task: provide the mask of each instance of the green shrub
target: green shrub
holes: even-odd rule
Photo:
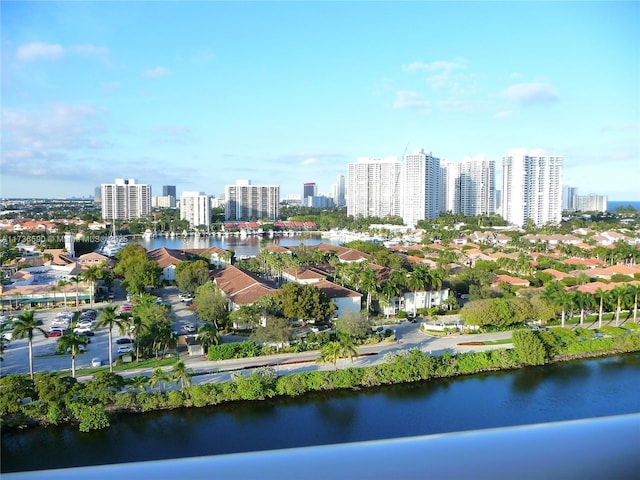
[[[256,357],[262,353],[262,347],[256,342],[250,339],[249,341],[237,342],[213,346],[209,347],[208,354],[209,360],[222,360],[238,358]]]
[[[526,330],[514,330],[512,337],[513,344],[517,355],[521,362],[526,365],[543,365],[548,361],[547,350],[542,340],[537,332]]]

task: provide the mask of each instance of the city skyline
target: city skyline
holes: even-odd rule
[[[303,183],[316,182],[318,194],[330,194],[334,183],[358,157],[385,158],[423,148],[444,161],[461,162],[465,157],[481,155],[497,164],[496,185],[500,185],[501,158],[520,147],[532,154],[564,157],[563,183],[583,192],[609,196],[609,200],[640,200],[639,90],[640,64],[640,34],[635,23],[640,11],[638,2],[466,2],[462,3],[308,2],[257,3],[197,2],[2,2],[2,197],[90,197],[96,186],[120,178],[135,178],[158,195],[163,185],[177,185],[177,192],[194,191],[217,195],[239,179],[250,179],[255,185],[280,185],[281,197],[301,193]]]

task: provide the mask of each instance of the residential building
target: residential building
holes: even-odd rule
[[[142,217],[150,214],[151,210],[151,186],[146,184],[138,184],[135,179],[116,179],[114,184],[101,184],[102,198],[102,219],[129,220]]]
[[[574,196],[578,195],[578,191],[577,187],[563,186],[562,201],[562,210],[572,210],[576,209],[574,201]]]
[[[317,195],[317,186],[315,182],[310,182],[308,183],[304,183],[303,186],[303,198],[302,196],[303,201],[308,197],[318,196]]]
[[[280,192],[280,187],[276,185],[251,185],[250,180],[237,180],[235,185],[225,185],[225,220],[230,221],[245,221],[255,219],[263,219],[276,220],[279,214]]]
[[[404,156],[402,195],[402,215],[404,223],[409,226],[415,226],[418,221],[428,218],[437,218],[441,212],[442,176],[439,158],[433,157],[431,152],[426,152],[422,149],[416,149],[413,154],[408,154]]]
[[[332,198],[333,196],[335,206],[342,207],[346,205],[345,184],[345,179],[344,175],[338,175],[337,183],[332,185]]]
[[[356,162],[348,164],[347,188],[348,192],[347,201],[347,214],[356,217],[373,217],[400,216],[402,203],[401,198],[402,164],[395,156],[382,159],[358,158]]]
[[[464,157],[463,162],[442,162],[442,190],[443,188],[441,211],[468,216],[487,215],[495,212],[495,162],[487,159],[482,155],[474,157]]]
[[[608,197],[594,194],[590,194],[588,195],[575,195],[573,198],[573,208],[577,211],[585,212],[590,211],[605,212],[607,211]]]
[[[171,196],[175,198],[177,197],[176,190],[176,186],[172,185],[164,185],[162,188],[162,195],[165,196]]]
[[[180,199],[180,220],[188,220],[190,227],[198,227],[203,226],[208,230],[210,224],[211,210],[210,197],[202,192],[191,192],[187,191],[182,193]]]
[[[540,226],[548,222],[559,223],[561,219],[562,209],[562,174],[563,158],[555,156],[531,156],[520,150],[508,156],[503,157],[502,202],[502,216],[508,222],[515,225],[522,226],[529,220]]]

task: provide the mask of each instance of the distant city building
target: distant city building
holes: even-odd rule
[[[573,207],[576,211],[585,212],[606,212],[608,208],[608,197],[594,194],[587,195],[574,195],[573,200]]]
[[[151,186],[146,184],[138,184],[135,179],[116,179],[114,184],[101,184],[102,210],[102,219],[129,220],[142,217],[150,214],[151,210]]]
[[[337,207],[344,207],[346,204],[346,194],[345,175],[338,175],[338,177],[335,191],[333,196],[335,203]]]
[[[500,190],[496,190],[495,193],[495,206],[494,213],[501,215],[502,209],[502,191]]]
[[[198,227],[203,226],[208,229],[210,225],[211,208],[209,196],[201,192],[182,192],[180,199],[180,220],[188,220],[190,227]]]
[[[431,152],[426,152],[422,149],[416,149],[413,154],[408,154],[404,156],[402,195],[402,217],[405,224],[412,227],[416,225],[418,221],[428,218],[436,218],[440,215],[441,206],[442,186],[441,188],[442,177],[439,159],[432,156]]]
[[[502,216],[508,222],[522,227],[529,219],[539,226],[549,222],[560,223],[562,213],[562,176],[563,158],[555,156],[530,156],[523,153],[518,153],[503,157],[502,202]]]
[[[176,208],[176,201],[175,197],[171,196],[152,196],[152,208]]]
[[[219,208],[224,206],[224,197],[220,198],[221,197],[215,198],[217,197],[213,196],[210,199],[211,204],[211,208]]]
[[[94,192],[94,203],[99,204],[102,202],[102,190],[100,186],[96,186]]]
[[[176,190],[176,186],[172,185],[164,185],[162,188],[162,196],[170,196],[177,197]]]
[[[317,196],[317,186],[315,182],[311,182],[307,183],[303,183],[303,200],[309,197]]]
[[[576,208],[574,201],[574,197],[578,194],[578,187],[573,187],[567,186],[563,186],[562,201],[562,210],[575,210]]]
[[[323,195],[313,196],[305,197],[303,204],[304,206],[312,208],[330,208],[334,206],[334,199]]]
[[[379,159],[359,158],[356,163],[348,163],[347,189],[348,193],[347,200],[347,214],[356,217],[372,217],[401,216],[401,186],[403,165],[395,156],[380,160]]]
[[[279,214],[280,192],[280,187],[275,185],[251,185],[250,180],[237,180],[235,185],[225,185],[225,221],[247,221],[257,219],[263,219],[276,220]]]
[[[495,212],[495,162],[487,159],[482,155],[475,157],[465,157],[462,162],[442,162],[443,205],[441,207],[442,212],[450,212],[467,216],[487,215]]]

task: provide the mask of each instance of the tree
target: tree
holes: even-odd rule
[[[27,337],[28,341],[29,359],[30,377],[33,381],[34,376],[33,363],[33,340],[34,332],[38,332],[48,338],[47,332],[41,327],[43,324],[42,320],[34,318],[34,310],[29,310],[22,313],[14,322],[14,330],[13,334],[16,339],[19,339]]]
[[[191,386],[191,378],[193,374],[192,370],[187,368],[184,361],[180,360],[175,363],[172,370],[171,375],[173,380],[180,383],[180,390],[183,390],[186,385],[187,388]]]
[[[376,294],[379,287],[375,272],[372,268],[365,264],[360,275],[360,284],[362,289],[367,293],[366,300],[366,311],[369,312],[371,311],[371,304],[372,296]]]
[[[279,317],[267,317],[264,326],[259,326],[251,336],[251,338],[261,343],[274,344],[280,345],[288,343],[291,337],[291,328],[287,319]]]
[[[208,348],[213,345],[220,345],[220,337],[217,328],[213,322],[206,322],[200,326],[197,333],[196,338],[202,345],[207,352]]]
[[[114,326],[123,327],[123,321],[117,316],[116,309],[119,307],[113,306],[108,306],[99,309],[98,324],[99,327],[107,327],[109,332],[108,335],[108,348],[109,366],[110,372],[113,372],[112,343],[112,331]]]
[[[339,331],[337,333],[337,339],[340,346],[340,352],[341,356],[348,358],[353,362],[353,357],[357,357],[359,354],[358,348],[355,345],[352,338],[348,333]]]
[[[547,355],[545,345],[536,332],[520,329],[513,331],[512,338],[514,349],[521,362],[527,365],[544,365],[547,361]]]
[[[66,311],[68,306],[67,303],[67,297],[66,286],[70,284],[71,283],[65,280],[59,280],[57,283],[58,288],[60,288],[63,293],[64,299],[64,305]]]
[[[595,294],[599,301],[599,314],[598,318],[599,324],[599,328],[603,327],[602,326],[603,314],[604,303],[609,297],[609,291],[605,291],[600,288],[597,288],[596,293],[597,294]]]
[[[199,286],[203,285],[209,280],[209,270],[207,262],[204,260],[200,259],[198,260],[182,262],[177,265],[175,271],[175,281],[180,291],[193,294]]]
[[[573,300],[576,306],[576,307],[580,309],[580,325],[583,325],[585,316],[585,311],[589,310],[595,307],[595,300],[593,295],[589,293],[578,291],[573,292]]]
[[[82,277],[89,282],[90,286],[90,306],[93,307],[94,295],[95,288],[96,282],[100,279],[102,275],[102,271],[98,266],[92,265],[86,270],[82,273]]]
[[[322,347],[318,357],[316,361],[318,363],[333,363],[335,369],[337,370],[337,362],[341,355],[342,348],[339,342],[335,341],[326,344]]]
[[[616,310],[615,317],[616,321],[615,326],[619,326],[619,322],[620,314],[622,307],[624,307],[629,295],[629,291],[626,287],[626,285],[615,286],[611,292],[612,297],[616,300]]]
[[[131,386],[134,390],[142,393],[146,392],[146,387],[150,382],[150,378],[144,375],[137,375],[132,377],[127,380],[127,384]]]
[[[155,288],[160,285],[160,279],[162,271],[156,262],[148,259],[145,250],[141,245],[135,244],[129,244],[117,253],[116,257],[119,261],[118,265],[114,268],[114,273],[123,277],[123,284],[127,290],[133,293],[140,293],[144,292],[146,287]]]
[[[261,316],[261,311],[259,307],[252,304],[239,305],[239,308],[229,313],[229,320],[233,327],[241,329],[247,326],[254,328],[259,324]]]
[[[82,279],[81,275],[74,275],[76,276],[72,276],[69,280],[71,283],[75,284],[76,304],[76,310],[80,309],[79,308],[79,284],[82,280]]]
[[[161,393],[164,393],[164,388],[167,382],[171,381],[171,377],[160,368],[156,368],[152,373],[150,380],[150,384],[151,388],[154,388],[159,385]]]
[[[88,343],[88,339],[86,336],[78,334],[74,332],[69,332],[64,335],[58,339],[58,349],[64,351],[70,350],[71,358],[72,364],[71,362],[72,377],[76,379],[76,356],[80,351],[80,346],[84,346]]]
[[[196,289],[195,301],[196,309],[196,316],[201,320],[211,322],[218,328],[225,325],[228,317],[227,299],[223,292],[218,287],[214,282],[210,281]]]
[[[276,296],[281,303],[284,316],[288,319],[292,319],[296,318],[305,321],[324,321],[330,318],[335,310],[335,305],[326,295],[323,291],[311,285],[302,285],[295,283],[287,283],[277,292]]]
[[[371,322],[366,314],[359,313],[350,313],[350,312],[341,317],[336,322],[338,330],[343,333],[348,335],[353,338],[361,339],[366,338],[371,331]]]

